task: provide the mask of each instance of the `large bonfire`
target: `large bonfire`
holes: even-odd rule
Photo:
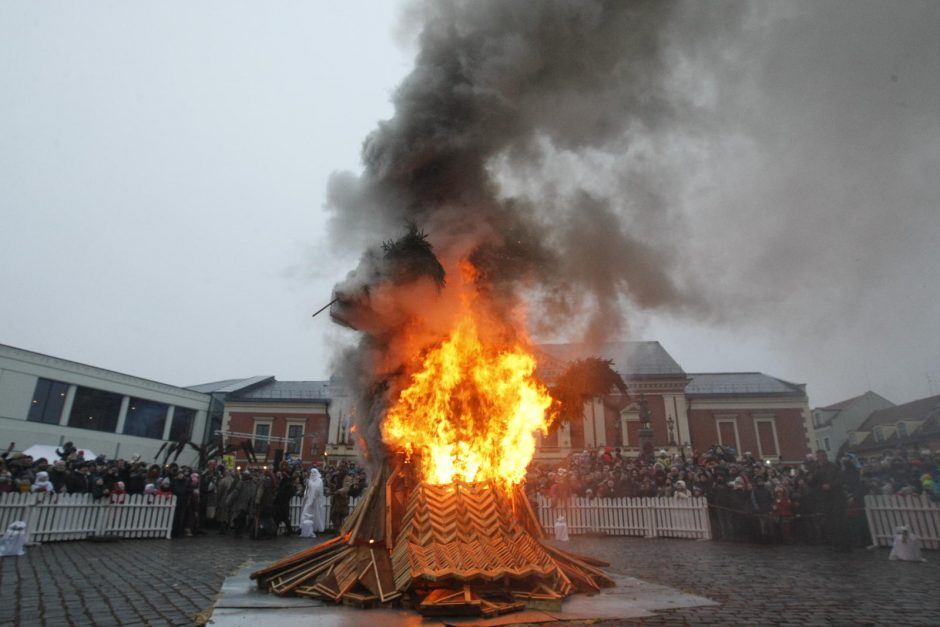
[[[336,538],[253,574],[261,588],[360,604],[409,602],[423,612],[492,613],[535,603],[556,603],[574,591],[594,591],[610,582],[593,564],[542,544],[542,530],[519,486],[534,451],[536,434],[550,424],[557,410],[545,386],[537,380],[529,329],[566,334],[595,344],[621,331],[623,302],[659,308],[683,302],[669,272],[675,256],[672,230],[666,243],[650,245],[633,228],[645,221],[625,219],[621,212],[637,208],[623,191],[623,180],[639,182],[644,204],[657,207],[662,186],[643,156],[670,113],[663,47],[675,3],[596,0],[515,3],[498,0],[416,0],[407,19],[418,28],[414,69],[393,95],[394,113],[363,142],[363,172],[333,176],[328,193],[331,244],[343,250],[359,242],[367,247],[356,270],[335,288],[330,318],[359,332],[359,343],[336,358],[335,369],[354,401],[355,432],[371,474],[369,489]],[[605,187],[608,165],[635,162],[637,170]],[[411,224],[405,236],[378,246],[373,244],[403,223]],[[429,229],[432,242],[415,225]]]
[[[293,594],[361,605],[404,603],[427,615],[463,614],[488,615],[535,606],[558,606],[564,597],[576,591],[594,592],[611,583],[594,560],[577,557],[540,543],[544,532],[520,487],[535,450],[535,432],[547,430],[555,406],[547,388],[535,378],[536,363],[528,337],[513,326],[487,316],[473,266],[466,260],[460,266],[458,305],[449,318],[453,326],[447,335],[416,354],[380,423],[385,453],[364,496],[335,539],[289,557],[252,574],[259,586],[280,594]],[[340,294],[331,314],[347,325],[369,304]]]

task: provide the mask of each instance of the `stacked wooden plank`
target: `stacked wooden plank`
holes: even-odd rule
[[[415,482],[407,469],[397,468],[392,473],[386,468],[376,479],[334,539],[285,558],[251,574],[260,588],[280,594],[308,596],[365,607],[394,602],[412,604],[421,614],[490,616],[529,607],[559,607],[562,600],[572,592],[595,592],[614,583],[598,568],[602,563],[582,558],[540,543],[542,531],[532,507],[520,490],[508,496],[493,482],[434,485]]]
[[[392,564],[398,589],[408,589],[413,579],[436,581],[450,579],[458,581],[494,581],[505,577],[551,579],[558,572],[555,563],[536,540],[526,533],[515,517],[508,500],[492,482],[459,483],[444,485],[420,484],[411,494],[400,533],[392,553]]]

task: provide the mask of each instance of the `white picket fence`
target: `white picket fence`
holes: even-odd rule
[[[896,527],[904,525],[921,539],[923,549],[940,549],[940,503],[933,502],[927,496],[895,496],[867,495],[865,499],[865,510],[869,528],[874,544],[881,546],[892,546]]]
[[[112,504],[106,499],[96,500],[89,494],[7,493],[0,495],[0,532],[16,521],[26,521],[28,542],[47,542],[84,539],[94,535],[107,535],[125,538],[170,538],[176,499],[141,495],[126,495],[123,502]]]
[[[606,499],[573,497],[557,503],[541,495],[536,498],[539,521],[549,535],[553,534],[555,523],[559,515],[564,514],[570,535],[591,533],[609,535],[711,539],[707,500],[701,497],[685,499],[663,497],[621,498]]]

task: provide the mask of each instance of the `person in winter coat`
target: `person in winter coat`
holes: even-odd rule
[[[229,509],[229,514],[236,537],[240,536],[244,531],[250,519],[257,486],[250,472],[245,472],[241,474],[241,479],[237,485],[230,493],[227,498]]]
[[[70,472],[65,461],[60,459],[55,462],[49,471],[49,479],[52,483],[56,493],[68,493],[68,481]]]
[[[277,531],[274,525],[274,506],[276,486],[273,476],[269,470],[260,477],[255,494],[254,503],[255,521],[254,538],[259,539],[263,537],[273,537]]]
[[[276,490],[274,500],[273,517],[276,528],[279,529],[282,523],[286,526],[285,534],[289,535],[293,534],[290,517],[290,502],[294,492],[294,487],[289,473],[285,472],[279,472]]]
[[[751,500],[751,508],[757,519],[754,531],[759,540],[765,542],[770,540],[772,536],[772,531],[771,516],[774,505],[774,498],[768,487],[766,482],[761,478],[757,478],[750,496]]]
[[[125,502],[127,495],[125,488],[125,483],[121,481],[117,481],[110,491],[110,502],[113,504],[121,504]]]
[[[778,536],[782,542],[787,543],[792,542],[793,536],[792,527],[792,523],[794,515],[791,502],[785,488],[779,487],[775,491],[774,513],[778,529]]]
[[[231,524],[230,508],[228,498],[233,492],[236,485],[236,476],[234,470],[227,470],[224,475],[219,481],[216,490],[216,501],[217,505],[215,515],[221,534],[227,534]]]
[[[156,495],[157,497],[168,498],[174,496],[173,492],[171,488],[171,482],[169,478],[163,478],[158,481],[157,486]]]
[[[341,527],[345,519],[349,513],[349,495],[353,482],[352,477],[345,475],[342,479],[341,487],[333,492],[331,503],[331,522],[334,532],[339,533]]]
[[[184,470],[180,469],[171,480],[170,487],[173,493],[177,498],[173,521],[171,537],[177,538],[184,533],[184,529],[189,513],[191,496],[192,496],[192,486],[191,479]]]

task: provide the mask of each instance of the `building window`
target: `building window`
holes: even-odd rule
[[[625,447],[638,447],[639,443],[638,431],[640,427],[639,414],[639,409],[635,406],[631,406],[621,412],[621,418],[623,422],[622,437],[622,441],[621,445]]]
[[[195,420],[196,410],[194,409],[175,406],[169,437],[170,441],[178,441],[189,440],[192,436],[193,427]]]
[[[873,431],[876,442],[882,442],[884,439],[884,435],[882,431],[881,426],[876,426]]]
[[[758,451],[761,458],[769,458],[779,456],[779,452],[778,441],[774,417],[771,415],[761,417],[755,415],[755,427],[758,445]]]
[[[903,438],[908,436],[908,432],[907,427],[905,422],[900,422],[896,425],[899,438]]]
[[[716,422],[719,443],[724,447],[733,447],[737,456],[741,455],[737,430],[736,417],[717,417]]]
[[[138,398],[130,398],[127,414],[125,420],[123,434],[156,439],[162,439],[169,405]]]
[[[254,426],[253,447],[256,454],[266,456],[269,448],[269,443],[268,439],[271,434],[271,422],[256,422]]]
[[[84,387],[77,387],[69,419],[68,426],[107,432],[115,432],[122,402],[123,396],[118,394]]]
[[[287,436],[289,439],[286,450],[287,453],[293,455],[301,455],[303,437],[304,433],[304,424],[289,424],[288,429]]]
[[[59,424],[69,384],[41,378],[37,381],[27,419],[30,421],[51,424]]]
[[[825,451],[829,452],[831,450],[830,445],[830,440],[828,437],[824,438],[824,447]]]

